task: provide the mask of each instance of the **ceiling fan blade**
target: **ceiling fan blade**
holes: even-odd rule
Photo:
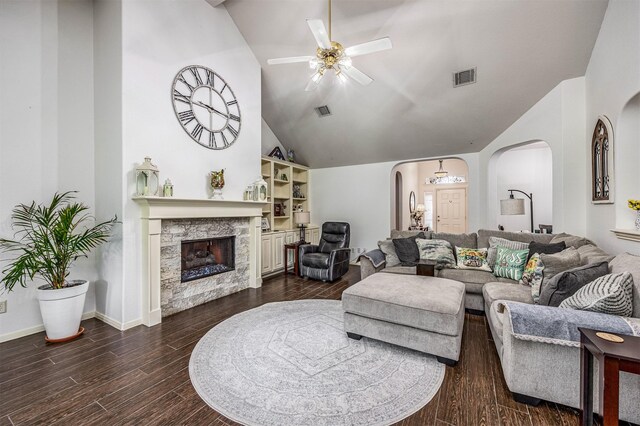
[[[352,57],[377,52],[379,51],[391,49],[392,45],[391,41],[389,37],[385,37],[383,38],[356,45],[346,48],[344,52],[347,56]]]
[[[321,19],[306,19],[307,23],[319,47],[323,49],[330,49],[332,46],[327,32],[324,24]]]
[[[318,88],[320,80],[316,81],[315,81],[312,79],[310,79],[309,82],[305,88],[306,93],[307,92],[316,90]]]
[[[315,57],[311,56],[299,56],[295,57],[289,57],[272,59],[268,59],[267,62],[269,65],[286,64],[292,63],[307,62],[313,59]]]
[[[354,80],[360,84],[365,86],[371,83],[374,80],[353,66],[349,67],[340,66],[341,71],[346,75]]]

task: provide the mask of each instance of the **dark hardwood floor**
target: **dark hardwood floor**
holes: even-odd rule
[[[343,290],[359,280],[359,267],[352,267],[348,274],[336,283],[329,284],[281,276],[266,280],[261,289],[248,289],[164,319],[161,325],[150,328],[141,326],[122,332],[94,319],[82,322],[87,331],[80,339],[66,344],[49,345],[44,342],[42,333],[0,344],[0,426],[29,424],[66,425],[188,425],[230,425],[235,423],[212,411],[196,394],[189,381],[188,366],[190,354],[198,340],[216,324],[235,314],[269,302],[312,298],[339,299]],[[485,317],[466,315],[461,360],[455,367],[447,367],[443,384],[433,400],[420,411],[398,424],[408,425],[578,425],[578,411],[551,403],[543,403],[537,408],[515,403],[505,384],[495,348],[488,336]]]

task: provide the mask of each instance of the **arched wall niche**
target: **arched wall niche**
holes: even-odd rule
[[[392,168],[390,177],[391,187],[391,229],[398,229],[399,224],[405,231],[411,224],[411,220],[408,206],[411,190],[416,194],[416,204],[423,204],[428,208],[424,218],[430,213],[432,217],[432,225],[437,225],[436,189],[465,189],[465,211],[468,217],[468,191],[470,176],[469,167],[465,159],[455,157],[415,160],[398,163]],[[443,168],[449,172],[449,176],[464,176],[465,183],[435,185],[426,183],[427,179],[434,176],[434,172],[439,169],[439,160],[443,160]],[[396,207],[396,176],[398,172],[402,173],[402,198],[401,202],[402,208],[400,212]],[[433,208],[429,211],[429,200]],[[431,193],[431,199],[428,198]]]
[[[627,199],[640,199],[640,175],[637,168],[640,163],[640,92],[629,99],[623,108],[617,122],[617,134],[614,134],[614,144],[615,182],[616,228],[621,229],[633,229],[636,213],[627,207]]]
[[[500,200],[509,198],[509,189],[516,189],[533,195],[534,230],[539,229],[539,225],[554,225],[553,210],[553,154],[551,148],[547,142],[539,139],[516,143],[497,150],[491,157],[488,163],[487,178],[487,198],[485,206],[490,229],[495,229],[500,225],[504,226],[505,230],[512,231],[530,230],[530,206],[529,199],[520,193],[514,191],[514,198],[525,198],[525,214],[509,216],[500,214]]]

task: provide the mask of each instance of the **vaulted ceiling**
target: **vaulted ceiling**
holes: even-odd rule
[[[320,18],[327,22],[327,0],[228,0],[224,4],[262,66],[262,116],[284,146],[296,150],[297,158],[313,167],[326,167],[457,154],[481,150],[562,80],[584,75],[607,5],[606,0],[333,0],[333,39],[346,47],[385,36],[391,37],[394,49],[354,58],[353,65],[376,80],[367,87],[351,81],[343,85],[331,74],[325,78],[317,91],[303,91],[312,72],[306,63],[268,66],[266,59],[314,54],[316,45],[305,18]],[[451,73],[477,66],[477,83],[453,89]],[[313,108],[327,104],[333,115],[320,119]]]

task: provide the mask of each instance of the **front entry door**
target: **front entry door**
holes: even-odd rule
[[[437,218],[436,231],[448,233],[466,233],[466,189],[461,189],[447,189],[437,190],[436,198],[437,200]]]

